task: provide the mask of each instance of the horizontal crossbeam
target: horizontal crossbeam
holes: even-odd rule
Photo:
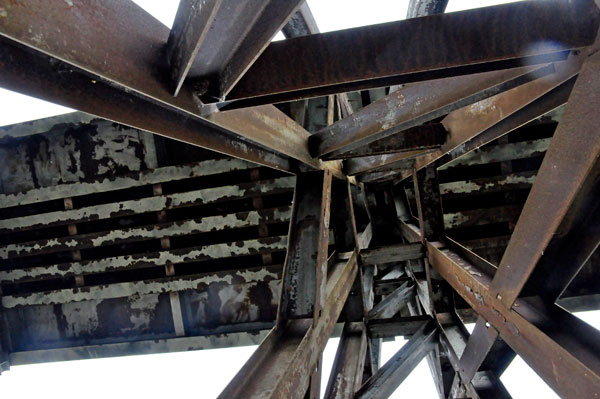
[[[398,84],[555,61],[566,56],[565,50],[583,47],[593,43],[598,26],[599,11],[592,0],[574,2],[555,1],[543,2],[523,2],[447,14],[441,14],[378,25],[307,36],[271,43],[268,47],[228,95],[227,100],[250,99],[239,106],[262,103],[274,103],[315,96]]]

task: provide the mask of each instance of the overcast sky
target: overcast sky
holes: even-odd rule
[[[142,397],[146,399],[185,396],[208,398],[216,397],[252,353],[256,347],[244,347],[227,349],[103,359],[13,367],[0,377],[0,389],[3,395],[10,399],[27,398],[63,399],[78,398],[135,398]],[[408,0],[308,0],[309,5],[322,32],[403,19],[406,14]],[[0,126],[54,115],[71,111],[69,109],[0,89]],[[553,398],[557,397],[518,356],[501,378],[514,398]],[[422,361],[391,398],[405,398],[438,399],[426,362]],[[141,6],[170,28],[176,12],[178,0],[134,0]],[[447,12],[510,2],[506,1],[466,0],[450,0]],[[327,383],[328,373],[332,365],[338,339],[331,339],[324,353],[324,367],[323,386]],[[383,344],[383,361],[389,359],[405,342],[401,339]],[[600,311],[577,315],[600,329]]]

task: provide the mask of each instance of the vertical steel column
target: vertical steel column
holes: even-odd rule
[[[329,237],[329,225],[332,177],[329,172],[316,171],[298,175],[295,188],[288,240],[288,250],[284,267],[283,288],[278,314],[279,321],[290,319],[317,317],[323,305],[327,272],[327,264]]]

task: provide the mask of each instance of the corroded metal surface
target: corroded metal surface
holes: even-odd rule
[[[559,1],[511,4],[447,14],[442,14],[373,26],[308,36],[272,43],[248,71],[228,96],[228,100],[263,96],[260,100],[270,103],[294,99],[303,94],[311,96],[350,91],[362,88],[378,87],[414,81],[474,72],[494,68],[502,69],[532,62],[548,62],[548,54],[592,44],[598,27],[598,10],[592,0],[571,3]],[[400,80],[386,79],[383,83],[381,78],[400,75]],[[330,89],[329,93],[307,90],[324,88]],[[367,80],[368,87],[359,86]],[[478,68],[467,68],[478,64]]]
[[[585,61],[570,98],[544,160],[511,240],[492,283],[492,290],[506,306],[511,306],[523,287],[570,207],[577,193],[584,185],[590,174],[597,175],[600,152],[600,133],[598,129],[598,98],[597,94],[600,90],[600,54],[596,53]],[[572,132],[577,130],[587,134],[573,136]]]
[[[590,350],[588,345],[597,346],[599,332],[558,308],[544,310],[522,301],[516,309],[507,309],[499,299],[492,295],[490,288],[491,278],[456,254],[436,244],[429,243],[429,261],[433,266],[474,309],[499,331],[504,340],[557,392],[561,395],[569,398],[590,397],[599,394],[600,380],[600,360],[597,355],[598,351]],[[580,331],[577,335],[560,336],[554,335],[552,330],[567,321],[572,329]]]
[[[322,157],[332,153],[338,154],[359,149],[365,145],[400,134],[409,129],[445,115],[450,112],[493,96],[554,72],[554,65],[550,65],[536,69],[527,67],[435,80],[410,84],[369,105],[328,127],[314,134],[309,141],[313,155]]]

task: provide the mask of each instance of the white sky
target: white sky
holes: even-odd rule
[[[65,399],[85,397],[91,399],[142,397],[149,399],[192,395],[202,398],[216,397],[253,352],[255,347],[247,347],[165,354],[101,359],[23,366],[14,366],[0,377],[0,388],[3,394],[12,399],[27,398]],[[408,0],[307,0],[322,32],[403,19],[406,14]],[[0,89],[0,126],[70,112],[70,109]],[[537,397],[558,398],[518,356],[501,378],[514,399]],[[405,398],[438,399],[426,361],[422,361],[391,398]],[[170,28],[174,18],[178,0],[133,0]],[[450,0],[447,12],[511,2],[504,0]],[[323,390],[326,385],[339,339],[331,339],[324,352]],[[386,361],[405,343],[402,339],[383,344],[382,360]],[[600,329],[600,311],[577,314],[595,327]]]

